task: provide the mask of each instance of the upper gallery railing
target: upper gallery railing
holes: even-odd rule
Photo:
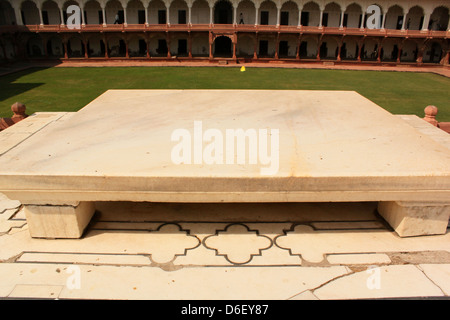
[[[326,34],[335,35],[383,36],[390,37],[418,37],[449,38],[450,31],[418,30],[403,30],[383,29],[324,27],[302,26],[272,25],[234,24],[127,24],[108,24],[106,25],[86,24],[77,29],[72,29],[64,25],[27,25],[23,26],[11,25],[0,26],[0,32],[15,32],[20,31],[41,32],[109,32],[168,31],[191,31],[232,32],[270,32],[293,33]]]

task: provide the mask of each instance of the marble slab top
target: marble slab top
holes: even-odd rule
[[[7,152],[0,156],[0,191],[17,198],[27,199],[94,200],[165,201],[199,202],[226,201],[374,201],[390,200],[444,201],[450,198],[450,151],[356,92],[348,91],[222,90],[109,90],[67,119],[53,122]]]

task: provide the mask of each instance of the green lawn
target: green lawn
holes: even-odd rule
[[[238,68],[202,67],[198,68],[186,67],[112,67],[108,68],[61,68],[31,69],[0,77],[0,117],[11,117],[10,107],[14,102],[19,101],[27,105],[28,114],[38,111],[77,111],[108,89],[271,89],[290,90],[294,89],[307,90],[354,90],[358,92],[394,114],[415,114],[423,118],[423,109],[428,105],[435,105],[439,108],[438,121],[450,121],[450,79],[433,74],[423,73],[356,71],[289,69],[277,68],[255,68],[247,67],[247,72],[240,72]],[[123,107],[132,110],[132,105]]]

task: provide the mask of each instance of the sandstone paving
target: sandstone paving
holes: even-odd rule
[[[448,133],[442,130],[435,130],[435,126],[414,115],[396,115],[400,118],[420,132],[426,135],[441,144],[444,148],[450,149],[450,140],[448,136]]]
[[[21,204],[19,201],[15,200],[11,200],[4,195],[5,194],[0,193],[0,214],[2,214],[7,210],[17,209]]]
[[[51,253],[29,252],[25,252],[15,261],[21,263],[26,262],[31,263],[35,262],[58,263],[81,264],[106,265],[120,265],[147,266],[151,265],[151,261],[148,256],[143,255],[123,254],[96,254],[86,253],[88,254],[80,253]]]
[[[22,204],[0,193],[0,298],[32,298],[61,299],[65,298],[100,299],[289,299],[293,300],[390,298],[415,297],[450,297],[450,232],[437,236],[400,238],[378,214],[376,203],[291,203],[207,204],[116,202],[97,202],[95,215],[81,239],[31,239]],[[54,120],[63,121],[73,114],[56,114],[24,120],[15,130],[13,145],[27,139],[34,131],[43,129]],[[411,118],[403,118],[419,131],[428,132],[430,128]]]
[[[0,136],[0,156],[25,141],[32,136],[50,124],[56,121],[61,122],[66,120],[70,118],[75,112],[38,112],[31,115],[27,118],[21,121],[10,127],[6,130],[4,130]]]
[[[306,290],[301,293],[290,298],[289,300],[319,300],[310,290]]]
[[[356,272],[348,276],[338,278],[313,291],[314,295],[321,299],[360,299],[383,298],[408,297],[425,297],[430,296],[434,297],[445,296],[444,292],[436,285],[421,271],[416,266],[410,265],[398,265],[394,266],[382,266],[377,269],[367,270]],[[378,281],[373,280],[375,277],[379,277]]]
[[[387,254],[371,253],[367,254],[361,253],[359,254],[328,254],[326,258],[330,264],[335,264],[350,265],[359,264],[372,265],[389,264],[391,261]]]
[[[25,298],[46,299],[56,299],[60,294],[64,286],[60,285],[24,285],[18,284],[14,288],[8,296],[10,298],[22,298],[27,297]]]
[[[270,210],[262,210],[263,205],[246,219],[242,214],[251,207],[228,204],[222,207],[218,204],[209,216],[200,214],[214,208],[212,203],[206,206],[177,204],[168,206],[130,203],[106,204],[101,206],[81,239],[34,239],[30,237],[28,227],[21,214],[20,207],[8,212],[0,222],[1,227],[12,222],[20,224],[0,234],[0,297],[8,298],[83,299],[288,299],[294,300],[423,297],[444,297],[449,295],[450,233],[438,236],[402,238],[395,234],[376,213],[372,204],[314,205],[310,204],[270,206]],[[370,289],[370,285],[377,284],[371,277],[380,274],[380,289]],[[76,275],[81,279],[75,289],[71,282]],[[295,210],[299,212],[298,221],[290,222]],[[216,216],[231,211],[237,212],[237,217],[231,214]]]
[[[275,242],[278,246],[290,251],[293,254],[301,255],[303,259],[317,263],[324,260],[324,254],[329,253],[368,253],[413,251],[441,250],[450,251],[450,236],[448,233],[444,235],[431,238],[411,237],[413,238],[402,239],[393,233],[378,230],[372,231],[314,231],[311,226],[303,225],[298,225],[284,235],[277,236]],[[309,245],[313,242],[314,246]]]
[[[21,287],[26,285],[30,287],[29,295],[36,296],[35,290],[42,290],[42,286],[63,287],[57,298],[118,299],[266,299],[287,299],[301,292],[349,272],[346,267],[298,268],[282,267],[278,268],[262,267],[240,268],[221,267],[211,268],[185,268],[169,272],[155,267],[137,268],[126,266],[93,266],[83,265],[79,266],[80,284],[79,288],[71,288],[67,284],[73,274],[68,269],[68,265],[54,264],[5,263],[0,265],[0,273],[11,275],[0,283],[0,294],[5,297],[12,293],[17,297],[17,286]],[[27,293],[21,288],[20,292],[26,297]]]
[[[450,295],[450,264],[424,264],[418,266],[430,280],[438,286],[446,296]]]

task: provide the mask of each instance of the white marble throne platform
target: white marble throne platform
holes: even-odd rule
[[[80,238],[95,210],[95,201],[171,202],[379,202],[378,211],[401,236],[412,236],[445,233],[450,213],[450,150],[355,92],[327,91],[216,90],[109,90],[72,116],[57,119],[26,139],[3,152],[0,157],[0,191],[25,205],[30,232],[33,237],[56,238]],[[238,149],[227,165],[226,131],[239,128],[257,133],[258,142],[256,163],[250,162],[251,139],[246,140],[246,156],[243,163],[238,162]],[[173,153],[179,142],[172,139],[174,131],[181,129],[191,134],[191,163],[174,164]],[[216,150],[223,150],[223,163],[208,163],[205,157],[213,140],[207,141],[204,133],[208,131],[224,136],[223,147],[215,143]],[[273,151],[271,164],[264,163],[260,154],[260,132],[270,133],[268,140],[278,132],[277,149],[271,140],[267,149]],[[263,174],[261,168],[276,168],[269,174]],[[198,148],[199,138],[204,140]]]

